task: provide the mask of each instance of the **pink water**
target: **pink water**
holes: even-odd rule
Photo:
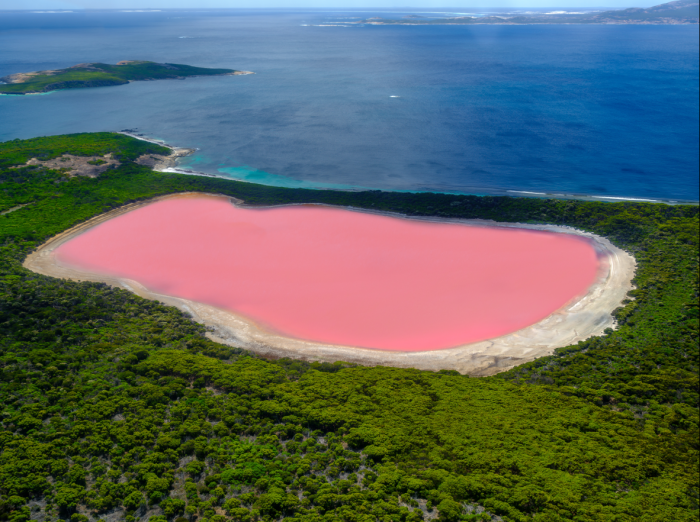
[[[97,226],[57,248],[56,254],[61,262],[90,271],[133,279],[156,292],[221,307],[247,317],[265,328],[287,336],[326,343],[399,351],[416,351],[440,349],[500,336],[536,323],[581,294],[595,281],[599,262],[591,243],[577,236],[519,229],[502,229],[416,221],[315,206],[300,206],[258,210],[237,208],[224,199],[202,197],[165,200],[134,210]]]

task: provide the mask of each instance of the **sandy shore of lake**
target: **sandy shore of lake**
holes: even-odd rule
[[[200,197],[223,198],[234,204],[244,206],[240,200],[215,194],[188,193],[165,196],[124,206],[89,220],[52,238],[25,259],[24,266],[32,271],[54,277],[80,281],[96,281],[127,289],[142,297],[160,301],[189,313],[194,319],[208,327],[207,336],[215,341],[244,348],[268,357],[284,357],[331,362],[343,361],[367,365],[381,365],[429,370],[451,369],[474,376],[492,375],[552,353],[555,348],[567,346],[603,333],[606,328],[615,328],[612,311],[619,307],[631,289],[636,266],[634,258],[602,237],[568,227],[549,225],[534,225],[476,220],[421,218],[386,212],[376,212],[350,208],[346,210],[443,223],[458,223],[467,226],[517,228],[573,234],[588,238],[598,254],[600,262],[597,278],[586,294],[576,298],[538,323],[507,335],[488,340],[447,349],[417,352],[386,351],[326,344],[286,337],[266,330],[254,322],[227,310],[151,291],[136,281],[93,273],[62,264],[55,257],[54,250],[70,239],[103,222],[145,205],[169,198]]]

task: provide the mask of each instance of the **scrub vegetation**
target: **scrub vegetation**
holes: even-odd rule
[[[166,79],[177,79],[196,76],[231,74],[237,71],[230,69],[214,69],[194,67],[189,65],[159,63],[144,61],[126,61],[116,65],[97,63],[91,63],[79,64],[69,68],[50,71],[40,71],[33,73],[21,73],[0,78],[6,84],[0,84],[0,94],[17,94],[40,93],[63,89],[69,89],[120,85],[135,81]]]
[[[151,521],[417,522],[423,520],[585,521],[698,520],[698,206],[368,192],[346,192],[275,188],[212,178],[156,173],[132,161],[154,145],[105,132],[0,143],[0,419],[0,520]],[[315,202],[429,215],[568,225],[602,234],[637,257],[636,290],[616,313],[620,328],[494,377],[474,379],[453,371],[429,372],[415,370],[267,359],[207,340],[204,328],[178,310],[102,284],[72,282],[38,275],[21,267],[23,258],[49,237],[108,209],[153,196],[184,191],[230,194],[251,204]],[[97,178],[69,177],[59,170],[22,166],[30,156],[57,157],[64,153],[91,156],[113,152],[123,163]]]

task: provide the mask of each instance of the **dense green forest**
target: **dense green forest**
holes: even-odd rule
[[[181,78],[197,76],[232,74],[237,71],[230,69],[220,69],[202,68],[179,64],[164,64],[146,61],[128,61],[115,65],[99,63],[91,63],[79,64],[69,68],[50,71],[39,71],[35,73],[21,73],[0,78],[6,84],[0,84],[0,93],[7,94],[20,94],[49,92],[56,90],[121,85],[134,81]]]
[[[117,134],[96,133],[0,143],[0,520],[151,521],[417,522],[422,520],[585,521],[694,521],[698,519],[698,206],[378,192],[348,192],[276,188],[219,179],[154,172],[132,161],[142,154],[164,153],[163,148]],[[601,234],[635,255],[638,265],[634,291],[616,314],[619,328],[491,378],[471,378],[458,373],[266,359],[207,339],[203,328],[178,310],[102,284],[72,282],[38,275],[21,267],[24,257],[49,237],[89,218],[127,203],[181,190],[228,194],[254,205],[313,202],[427,215],[569,225]],[[122,164],[97,178],[69,177],[66,172],[23,166],[29,157],[54,158],[65,152],[88,156],[114,153]]]

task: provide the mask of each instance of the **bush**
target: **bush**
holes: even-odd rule
[[[438,519],[441,521],[450,522],[456,522],[460,520],[463,510],[461,505],[453,500],[448,499],[444,499],[439,503],[437,507],[439,515]]]
[[[125,498],[123,502],[124,507],[128,510],[134,510],[144,504],[145,504],[145,499],[143,495],[139,492],[135,491]]]

